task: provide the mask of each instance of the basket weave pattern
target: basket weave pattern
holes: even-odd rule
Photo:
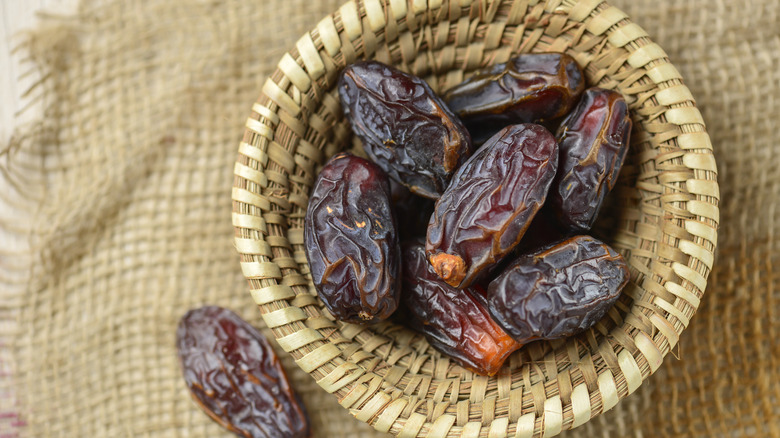
[[[294,49],[283,56],[252,109],[234,169],[233,214],[236,247],[253,298],[282,349],[357,418],[380,430],[403,436],[551,436],[585,423],[634,391],[658,368],[699,306],[712,266],[719,218],[716,167],[705,125],[690,93],[663,50],[621,11],[599,0],[574,1],[366,0],[347,3],[298,40]],[[335,86],[341,68],[361,58],[376,59],[421,76],[438,92],[458,83],[476,69],[507,60],[517,52],[566,51],[584,67],[588,84],[618,90],[627,98],[634,122],[631,148],[619,182],[595,232],[621,252],[630,264],[631,282],[615,308],[600,323],[583,335],[564,341],[531,344],[514,355],[498,376],[489,379],[464,370],[431,348],[423,338],[393,323],[365,326],[335,322],[323,309],[310,282],[303,244],[303,219],[310,190],[320,167],[332,154],[351,146],[352,134],[342,114]]]

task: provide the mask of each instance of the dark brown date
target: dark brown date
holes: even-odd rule
[[[400,246],[391,207],[389,183],[387,177],[379,167],[367,160],[347,153],[340,153],[331,158],[322,169],[312,190],[305,219],[304,238],[311,275],[319,296],[330,312],[339,320],[361,323],[380,321],[389,317],[397,308],[400,289]]]
[[[435,210],[428,227],[426,248],[430,262],[435,272],[450,285],[461,288],[470,285],[511,251],[519,242],[531,221],[544,202],[557,168],[558,152],[554,137],[543,126],[532,124],[511,125],[494,136],[465,163],[454,176],[451,184],[436,204]]]
[[[541,339],[551,340],[568,337],[590,328],[603,317],[616,300],[629,278],[628,268],[622,256],[605,244],[589,236],[577,236],[549,245],[535,252],[519,257],[488,286],[489,310],[494,320],[519,343],[526,343]]]
[[[409,323],[415,329],[424,334],[430,345],[452,358],[463,367],[481,375],[495,375],[509,355],[521,346],[502,330],[490,317],[484,296],[473,288],[457,289],[443,282],[430,267],[427,261],[424,246],[419,243],[405,245],[403,250],[404,268],[404,288],[402,296],[403,303],[410,315]]]
[[[394,179],[405,185],[415,194],[433,199],[438,198],[447,186],[451,176],[470,154],[472,150],[470,136],[460,121],[433,92],[424,80],[378,62],[370,61],[348,65],[343,72],[338,85],[339,93],[346,117],[350,121],[353,131],[362,141],[367,155]]]
[[[237,435],[249,438],[266,437],[304,438],[310,436],[309,421],[302,403],[291,387],[286,374],[277,356],[263,335],[233,312],[219,307],[210,306],[188,311],[178,325],[176,343],[185,381],[196,404],[218,423]]]
[[[561,124],[557,133],[560,157],[558,173],[550,193],[550,205],[559,222],[568,232],[579,233],[589,230],[595,221],[604,199],[614,186],[628,149],[632,124],[626,103],[619,92],[597,88],[591,88],[586,90],[580,102]]]
[[[490,282],[503,272],[516,258],[539,249],[552,243],[562,240],[564,236],[557,227],[555,220],[550,218],[543,206],[542,208],[534,217],[519,243],[511,252],[504,256],[500,262],[488,269],[486,274],[480,278],[479,283],[483,288],[483,295],[487,296],[487,291]]]
[[[447,91],[444,98],[450,109],[462,119],[473,137],[475,145],[480,143],[507,125],[521,123],[534,122],[541,123],[565,115],[577,101],[584,88],[584,75],[574,59],[568,55],[559,53],[542,53],[540,54],[522,54],[502,64],[497,64],[487,69],[476,72],[472,77]]]

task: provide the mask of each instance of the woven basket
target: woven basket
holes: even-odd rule
[[[346,409],[378,430],[404,436],[549,437],[582,424],[613,406],[634,391],[660,366],[699,306],[712,265],[719,217],[715,161],[703,121],[686,86],[663,50],[621,11],[600,0],[498,1],[454,0],[366,0],[347,3],[305,35],[282,57],[252,109],[239,150],[232,196],[236,247],[253,297],[280,346]],[[507,60],[517,52],[566,51],[584,67],[588,84],[618,90],[627,98],[634,122],[630,152],[619,181],[594,233],[618,249],[630,264],[631,281],[615,308],[592,330],[566,341],[533,343],[518,351],[496,377],[482,377],[465,370],[433,350],[421,336],[392,323],[364,326],[335,322],[324,309],[311,283],[303,245],[303,219],[309,192],[321,165],[336,152],[353,146],[351,131],[343,116],[335,87],[341,68],[357,60],[370,57],[424,77],[437,92],[461,81],[476,69]]]

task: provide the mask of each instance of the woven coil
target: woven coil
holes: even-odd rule
[[[717,172],[709,136],[690,92],[660,46],[618,9],[600,0],[497,1],[457,0],[365,0],[347,3],[322,21],[282,57],[252,109],[238,153],[232,197],[236,247],[253,298],[282,349],[357,418],[382,431],[402,436],[549,437],[577,426],[606,411],[637,389],[661,364],[698,308],[712,267],[719,219]],[[423,77],[436,92],[447,89],[481,67],[507,60],[517,52],[563,51],[573,56],[585,70],[588,84],[618,90],[627,98],[634,123],[631,148],[618,184],[594,232],[621,252],[629,263],[632,279],[618,303],[600,323],[582,335],[564,341],[532,343],[515,354],[495,378],[482,377],[466,371],[432,349],[422,337],[390,322],[366,327],[334,321],[320,303],[311,283],[303,245],[303,220],[309,193],[320,166],[336,152],[353,147],[351,131],[344,119],[335,86],[342,67],[359,59],[376,59]]]

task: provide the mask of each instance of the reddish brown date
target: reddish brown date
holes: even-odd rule
[[[560,158],[558,173],[550,193],[550,205],[560,224],[569,232],[577,233],[589,230],[595,221],[604,199],[614,186],[628,149],[632,124],[626,102],[618,92],[597,88],[589,88],[584,94],[580,102],[561,124],[557,132]]]
[[[521,346],[502,330],[490,317],[485,299],[479,292],[470,288],[457,289],[442,282],[430,267],[426,259],[424,245],[417,243],[405,245],[403,250],[404,268],[404,290],[402,295],[404,304],[410,315],[409,323],[414,328],[424,334],[430,345],[452,358],[463,367],[481,375],[494,376],[510,354]]]
[[[339,93],[346,117],[350,121],[353,131],[362,141],[367,155],[394,179],[405,185],[415,194],[433,199],[438,198],[447,186],[452,174],[469,156],[472,148],[469,134],[460,121],[433,92],[422,79],[375,61],[351,64],[345,68],[338,84]]]
[[[463,120],[477,144],[509,124],[533,122],[541,123],[565,115],[577,101],[584,88],[584,75],[574,59],[568,55],[557,53],[543,53],[541,54],[522,54],[509,61],[478,72],[469,79],[447,91],[444,98],[451,110]]]
[[[525,343],[541,339],[551,340],[568,337],[590,328],[603,317],[616,300],[629,278],[628,268],[622,256],[605,244],[589,236],[577,236],[548,246],[517,259],[488,286],[489,311],[495,321],[518,342]]]
[[[310,436],[309,421],[302,403],[291,387],[286,374],[277,356],[263,335],[233,312],[219,307],[210,306],[188,311],[178,325],[176,343],[185,381],[195,402],[215,421],[237,435],[249,438],[264,437],[304,438]]]
[[[426,248],[430,262],[435,272],[450,285],[462,288],[472,284],[518,244],[534,216],[543,204],[557,167],[558,155],[557,145],[551,133],[541,126],[533,124],[522,124],[508,127],[496,134],[458,170],[451,184],[436,204],[435,210],[428,227]]]
[[[387,319],[397,308],[400,289],[400,246],[391,207],[389,182],[383,171],[368,160],[346,153],[340,153],[329,160],[322,169],[312,190],[305,219],[304,236],[307,257],[313,281],[319,296],[330,312],[339,320],[354,322],[373,322]]]

